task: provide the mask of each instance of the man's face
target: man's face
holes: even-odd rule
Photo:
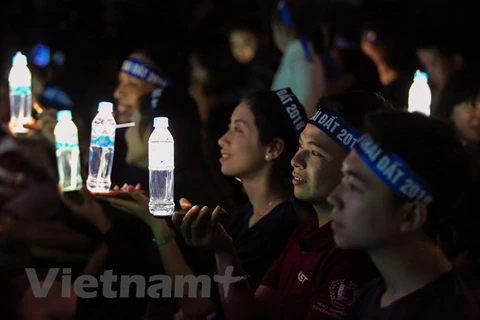
[[[293,168],[293,174],[294,194],[299,199],[314,204],[324,204],[329,194],[341,180],[341,164],[346,155],[345,151],[323,131],[311,124],[307,124],[300,137],[299,142],[299,149],[291,161]]]
[[[400,208],[396,209],[392,204],[392,192],[386,184],[376,176],[355,151],[352,151],[346,158],[342,166],[343,178],[341,182],[328,198],[330,204],[334,206],[332,213],[332,224],[335,242],[339,248],[368,250],[387,245],[401,240],[406,234],[400,230],[405,218],[405,211]]]
[[[132,76],[124,72],[120,71],[118,77],[118,84],[114,92],[114,97],[117,103],[117,107],[119,114],[120,122],[131,121],[131,118],[133,111],[139,109],[139,101],[142,96],[150,92],[154,89],[154,86],[142,80]],[[152,65],[153,63],[144,54],[135,53],[130,56],[132,58],[138,59],[147,64]]]

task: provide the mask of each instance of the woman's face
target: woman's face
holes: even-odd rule
[[[221,170],[224,175],[237,177],[242,180],[256,174],[265,168],[267,164],[266,155],[267,151],[267,147],[260,144],[259,133],[255,124],[254,116],[246,102],[239,104],[232,114],[229,129],[218,141],[221,148],[221,156],[220,160],[221,166]]]
[[[151,92],[154,88],[154,86],[142,80],[132,76],[124,72],[120,71],[118,77],[118,84],[114,92],[114,97],[116,101],[119,114],[120,122],[130,121],[134,110],[138,109],[140,97],[147,93]],[[152,65],[154,64],[148,57],[143,54],[138,53],[134,53],[129,57],[138,59],[147,64]]]
[[[248,64],[255,56],[257,52],[259,44],[259,41],[257,37],[254,33],[247,31],[232,31],[230,34],[230,45],[234,56],[237,61],[243,64]]]
[[[461,139],[465,142],[469,144],[480,144],[480,94],[474,102],[463,102],[456,105],[453,110],[451,117],[452,122],[454,123],[455,127],[460,135]]]

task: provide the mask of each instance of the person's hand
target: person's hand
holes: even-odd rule
[[[222,208],[218,206],[212,211],[205,205],[201,210],[199,206],[195,205],[184,215],[180,212],[175,212],[173,216],[173,221],[180,229],[185,240],[188,245],[196,247],[207,247],[212,249],[217,252],[225,251],[230,249],[232,245],[232,240],[218,220],[227,213]]]
[[[92,224],[103,234],[107,232],[111,227],[111,222],[105,214],[103,209],[99,202],[98,202],[84,185],[77,194],[77,192],[67,192],[61,193],[61,199],[72,212],[76,215],[80,217],[85,219]]]
[[[128,193],[132,200],[121,199],[112,197],[100,197],[105,201],[109,202],[112,206],[125,212],[133,215],[147,223],[151,226],[155,218],[150,214],[148,206],[149,202],[149,198],[141,191],[141,187],[137,184],[138,185],[134,187],[129,185],[124,185],[121,189],[117,187],[114,191],[122,191]]]
[[[31,130],[28,136],[39,137],[46,139],[50,143],[54,145],[55,143],[54,129],[57,123],[56,116],[56,110],[46,110],[41,113],[38,120],[36,120],[31,123],[22,125],[25,128]]]

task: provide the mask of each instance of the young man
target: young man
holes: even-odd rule
[[[360,138],[342,166],[343,180],[329,197],[329,201],[334,207],[332,214],[332,226],[336,244],[342,249],[361,249],[369,255],[381,274],[381,278],[366,286],[350,310],[348,319],[480,319],[476,303],[463,281],[452,270],[452,265],[436,243],[440,233],[451,225],[458,213],[460,203],[470,183],[467,157],[453,131],[445,123],[415,113],[399,112],[385,112],[367,116],[364,127],[366,134]]]
[[[294,189],[296,197],[313,205],[317,214],[297,228],[280,257],[266,273],[258,289],[254,294],[247,281],[238,281],[227,286],[219,285],[225,315],[229,319],[342,319],[361,286],[375,275],[376,271],[366,256],[360,253],[341,250],[335,246],[329,218],[331,209],[326,200],[328,195],[341,180],[341,163],[359,135],[363,116],[369,112],[392,108],[383,99],[372,93],[352,92],[329,96],[320,100],[319,109],[301,134],[299,150],[292,160]],[[232,275],[240,279],[244,276],[236,253],[233,248],[231,239],[217,221],[221,211],[217,206],[212,215],[212,221],[208,219],[209,209],[205,207],[201,210],[196,205],[183,217],[176,212],[173,219],[180,227],[187,243],[194,246],[210,246],[216,254],[218,276]]]

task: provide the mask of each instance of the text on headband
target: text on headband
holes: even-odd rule
[[[315,114],[309,121],[309,123],[314,125],[324,132],[332,139],[340,145],[346,152],[350,151],[357,140],[360,136],[359,132],[345,120],[332,110],[325,106],[320,106],[318,110]]]
[[[161,76],[156,69],[146,64],[140,60],[133,58],[129,58],[122,63],[121,71],[155,86],[164,88],[170,85],[170,81],[164,77]]]
[[[408,199],[415,202],[422,202],[426,204],[430,203],[433,199],[432,194],[423,180],[418,177],[398,155],[385,153],[380,146],[374,142],[372,138],[368,135],[363,135],[357,142],[354,147],[355,150],[371,170],[385,183],[395,192],[404,196]]]

